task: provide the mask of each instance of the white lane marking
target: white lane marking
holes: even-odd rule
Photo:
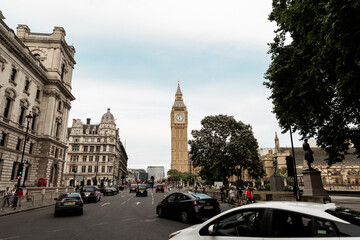
[[[91,225],[91,226],[95,226],[106,225],[108,223],[106,222],[102,222],[104,223],[99,223]]]
[[[154,195],[155,194],[151,193],[152,199],[152,206],[154,203]]]
[[[122,220],[122,222],[134,220],[136,220],[136,218],[128,218],[130,219],[126,219]]]
[[[105,202],[102,206],[101,204],[102,207],[106,205],[107,205],[111,204],[108,202],[106,204]]]
[[[19,236],[15,236],[13,237],[3,238],[0,240],[4,240],[17,239],[21,237]]]
[[[136,202],[136,205],[139,205],[140,203],[141,202]]]

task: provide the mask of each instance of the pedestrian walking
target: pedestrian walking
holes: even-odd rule
[[[19,207],[21,207],[21,201],[23,198],[23,189],[21,188],[20,187],[18,195],[19,203]]]
[[[229,202],[230,204],[234,204],[235,194],[232,186],[229,191]]]
[[[12,206],[14,206],[15,197],[16,193],[16,187],[15,187],[11,190],[11,194],[10,197]]]
[[[10,204],[11,191],[8,186],[7,188],[6,186],[6,191],[5,189],[3,199],[3,203],[2,207],[5,207],[6,202],[9,208]]]
[[[243,192],[240,186],[237,186],[237,194],[236,195],[238,204],[240,205]]]
[[[248,188],[247,192],[246,190],[247,203],[253,203],[253,192],[251,188]]]

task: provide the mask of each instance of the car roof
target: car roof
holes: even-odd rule
[[[284,201],[265,201],[267,202],[262,202],[251,204],[249,204],[234,208],[224,212],[220,214],[222,215],[227,212],[236,211],[240,209],[263,208],[268,208],[296,212],[300,213],[314,216],[328,219],[339,222],[348,223],[348,222],[342,220],[324,211],[331,209],[335,209],[336,205],[333,203],[324,204],[320,203],[308,202]]]
[[[190,195],[196,198],[205,199],[211,199],[212,197],[206,194],[202,193],[200,193],[188,192],[187,196],[188,195]]]
[[[82,196],[78,193],[65,193],[63,194],[69,197],[78,197]]]

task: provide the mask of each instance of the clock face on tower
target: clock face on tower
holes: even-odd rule
[[[181,122],[184,120],[184,116],[181,114],[177,114],[176,117],[176,121]]]

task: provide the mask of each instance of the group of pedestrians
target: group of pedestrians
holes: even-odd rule
[[[19,206],[20,208],[21,204],[21,200],[24,198],[23,189],[21,188],[19,188],[19,192],[17,194],[17,189],[15,186],[12,190],[8,187],[6,187],[6,188],[3,195],[3,201],[2,208],[3,208],[7,205],[8,207]],[[31,199],[31,194],[29,191],[27,194],[27,200]],[[14,202],[18,200],[18,204]],[[17,195],[17,199],[16,197]]]
[[[222,202],[226,202],[230,204],[236,204],[241,205],[255,202],[254,193],[253,195],[253,190],[249,187],[246,188],[245,194],[240,186],[236,186],[236,191],[235,193],[235,188],[232,186],[230,186],[227,190],[223,185],[220,189],[221,195],[221,200]]]

